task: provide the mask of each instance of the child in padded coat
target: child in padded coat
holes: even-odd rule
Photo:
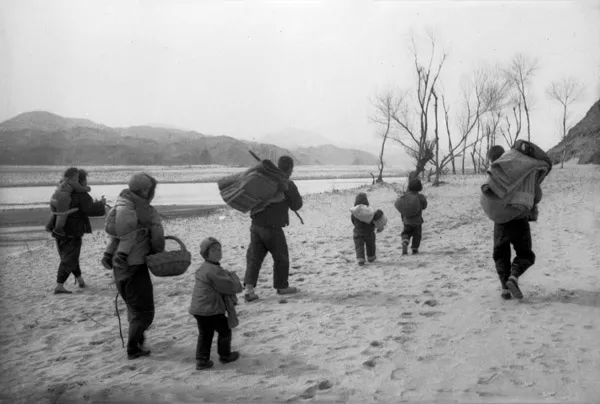
[[[110,238],[100,263],[107,269],[113,269],[116,267],[126,270],[129,254],[136,243],[136,238],[144,236],[150,229],[147,225],[153,221],[148,217],[147,203],[140,201],[137,197],[132,197],[131,192],[135,193],[137,185],[135,182],[138,177],[133,176],[128,185],[128,189],[123,190],[119,195],[114,207],[111,208],[105,220],[105,230]],[[142,177],[148,175],[141,172]],[[150,200],[152,199],[154,195],[150,195]]]
[[[70,209],[71,199],[71,194],[74,192],[83,193],[90,192],[90,187],[81,185],[79,182],[79,170],[74,167],[70,167],[64,172],[63,177],[57,186],[50,200],[51,215],[56,216],[55,222],[51,216],[47,229],[52,227],[49,223],[54,222],[52,232],[59,236],[65,236],[64,228],[68,215],[77,211],[77,208]]]
[[[380,209],[374,210],[369,206],[369,202],[366,193],[362,192],[356,195],[354,206],[351,210],[351,221],[354,226],[353,233],[353,237],[358,265],[365,265],[365,247],[366,249],[366,257],[369,263],[376,261],[376,243],[375,228],[379,232],[384,228],[381,225],[384,215]]]
[[[409,182],[407,191],[395,201],[395,206],[401,214],[404,227],[401,234],[402,242],[402,255],[408,254],[408,246],[412,238],[411,250],[413,254],[417,254],[419,249],[422,236],[422,222],[423,224],[422,210],[427,209],[427,198],[419,192],[423,189],[421,181],[417,178],[413,178]]]
[[[196,369],[199,370],[211,368],[214,364],[210,359],[211,346],[215,330],[218,334],[217,347],[219,359],[222,363],[233,362],[239,358],[239,352],[231,350],[232,333],[231,329],[238,325],[238,321],[235,309],[237,302],[236,294],[242,292],[243,288],[238,277],[234,272],[223,269],[220,264],[222,256],[221,243],[211,236],[201,241],[200,252],[205,261],[195,272],[195,281],[189,313],[193,315],[197,321],[199,331],[196,350]]]
[[[127,262],[128,256],[135,243],[137,237],[140,231],[146,231],[148,230],[140,227],[138,219],[138,214],[136,210],[135,201],[121,198],[121,194],[114,207],[109,212],[105,220],[105,231],[110,237],[101,260],[101,264],[107,269],[113,269],[113,260],[116,266],[127,267]],[[130,216],[129,220],[123,221],[118,225],[116,220],[118,203],[120,204],[130,212]]]

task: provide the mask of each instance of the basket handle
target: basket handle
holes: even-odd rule
[[[167,235],[169,236],[164,236],[164,238],[165,240],[170,239],[176,241],[179,245],[182,251],[187,251],[187,250],[184,244],[178,237],[174,236],[173,236]]]

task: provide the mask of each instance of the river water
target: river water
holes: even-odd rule
[[[220,205],[224,203],[221,197],[216,183],[159,183],[153,205],[157,206],[164,205]],[[0,210],[20,208],[47,207],[51,196],[55,189],[55,186],[35,186],[31,187],[0,187]],[[372,180],[368,178],[352,178],[350,179],[330,179],[298,180],[294,181],[302,195],[349,189],[371,184]],[[103,194],[111,206],[121,190],[126,188],[126,184],[114,184],[110,185],[92,185],[90,194],[95,198],[100,198]],[[387,177],[385,181],[393,183],[402,183],[406,182],[406,177]]]

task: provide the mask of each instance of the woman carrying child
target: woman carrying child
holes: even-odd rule
[[[79,287],[82,288],[86,286],[82,276],[79,261],[82,243],[82,236],[86,233],[92,232],[89,216],[103,216],[105,213],[105,200],[94,201],[88,192],[75,192],[70,194],[68,207],[75,211],[67,216],[61,232],[57,232],[53,231],[58,217],[53,215],[47,226],[48,229],[56,240],[57,249],[60,257],[60,263],[57,273],[56,286],[54,290],[54,294],[68,294],[73,293],[64,287],[64,283],[68,278],[71,273],[75,276]],[[77,179],[82,188],[87,187],[87,171],[75,168],[70,168],[71,171],[75,170]]]
[[[126,254],[116,256],[112,263],[116,287],[119,293],[127,305],[129,327],[127,348],[128,360],[150,355],[150,351],[144,348],[145,332],[153,322],[155,311],[153,292],[153,287],[145,256],[163,251],[165,246],[164,231],[159,214],[154,207],[150,205],[155,193],[157,182],[154,178],[145,173],[136,173],[129,179],[128,188],[121,192],[115,204],[115,227],[126,233],[135,231],[136,235]]]

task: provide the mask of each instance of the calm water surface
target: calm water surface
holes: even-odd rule
[[[216,183],[159,183],[153,205],[219,205],[224,203],[221,197]],[[55,186],[37,186],[33,187],[12,187],[0,188],[0,209],[26,208],[37,207],[47,207],[51,196],[55,189]],[[298,180],[294,181],[303,195],[355,188],[371,184],[371,178],[357,178],[353,179],[330,179]],[[103,194],[111,206],[119,193],[126,185],[93,185],[90,194],[95,198],[100,198]],[[394,183],[404,183],[407,177],[390,177],[385,180]]]

